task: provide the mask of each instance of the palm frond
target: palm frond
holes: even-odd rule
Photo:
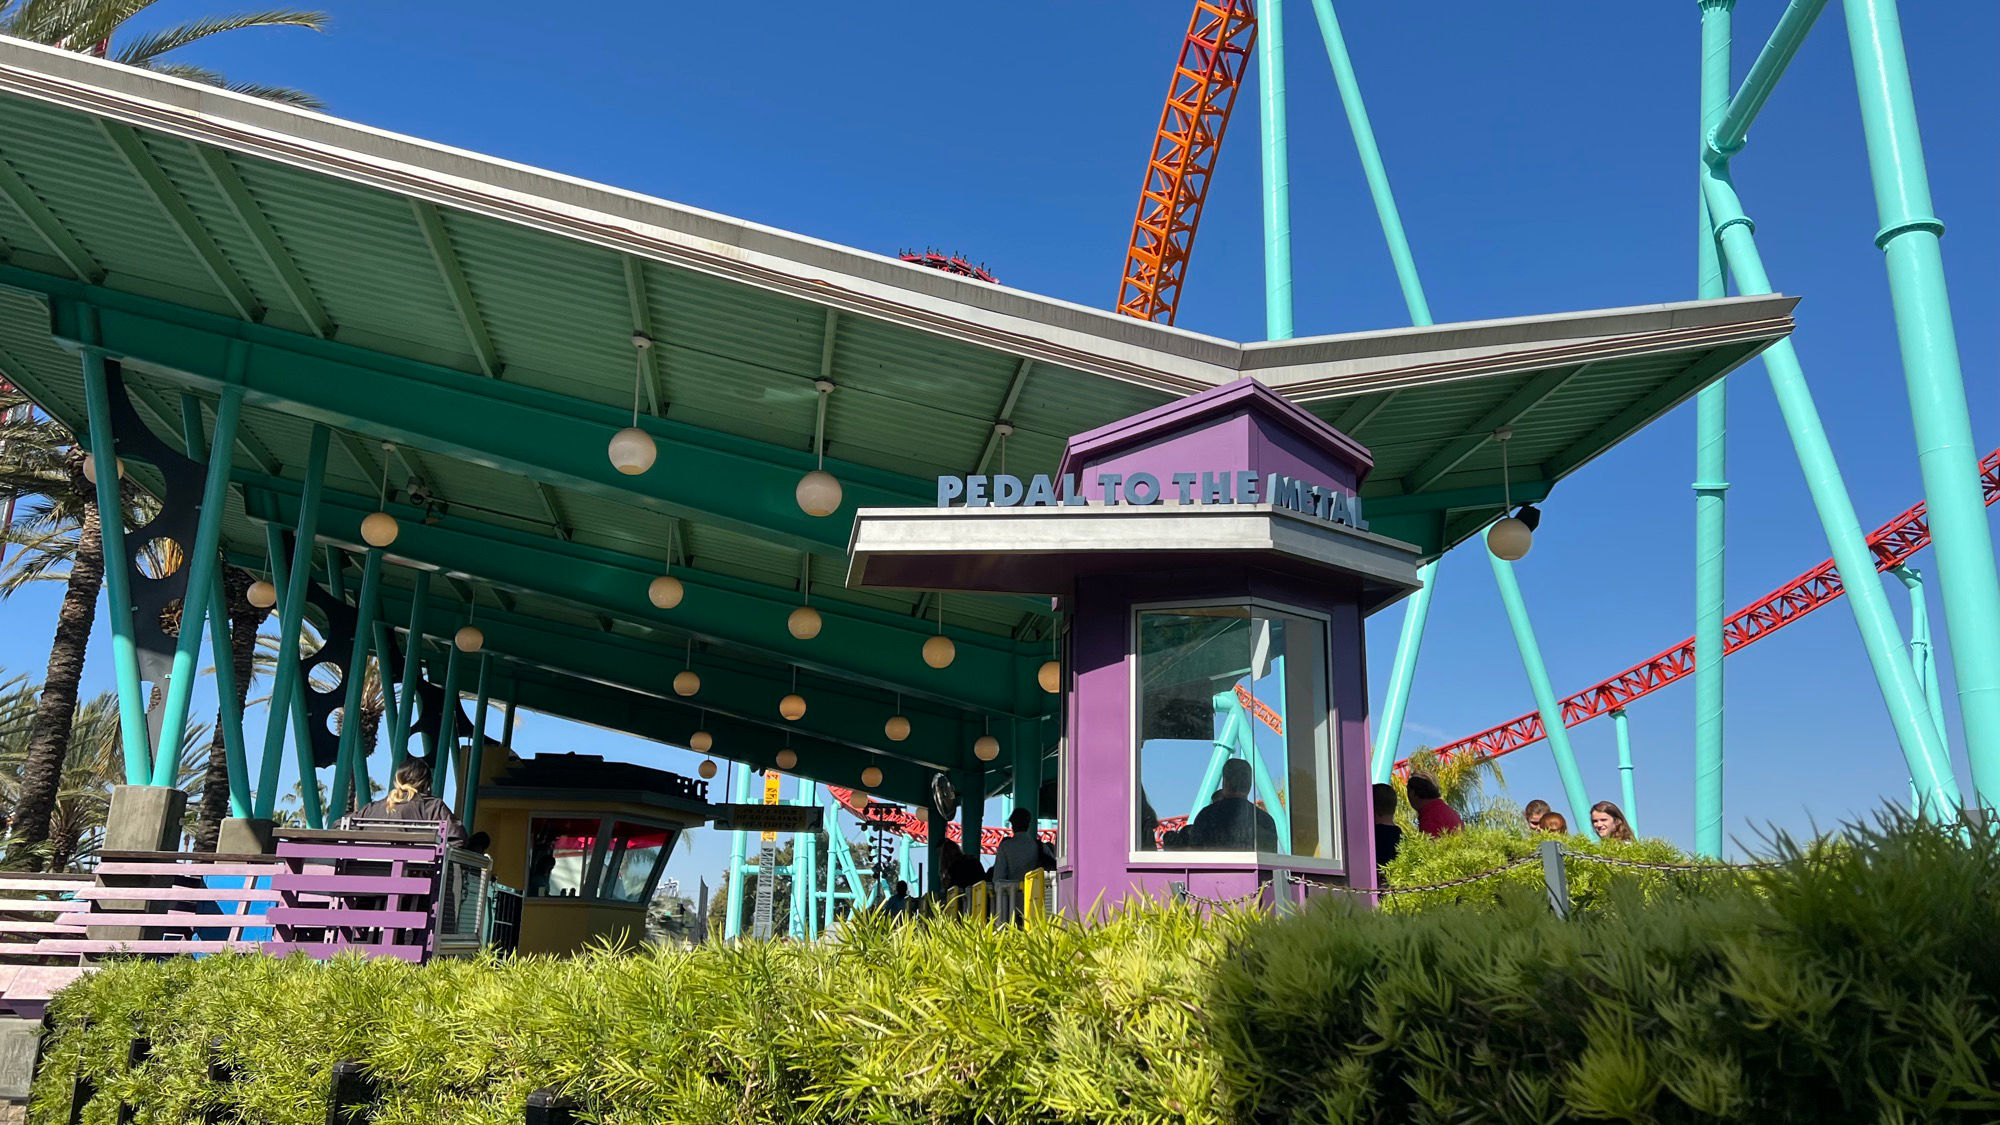
[[[148,67],[153,71],[194,82],[221,87],[227,87],[227,79],[221,72],[192,64],[182,63],[167,63]]]
[[[317,31],[324,30],[328,19],[326,13],[288,9],[273,9],[226,16],[204,18],[138,36],[115,53],[116,61],[136,66],[148,66],[161,56],[212,36],[256,28],[282,26],[301,27]]]
[[[325,109],[325,102],[316,96],[303,91],[287,87],[245,82],[241,83],[229,83],[226,88],[234,92],[304,109],[317,111]]]

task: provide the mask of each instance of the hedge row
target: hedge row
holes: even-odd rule
[[[218,1108],[259,1124],[320,1125],[333,1062],[365,1059],[383,1094],[374,1121],[414,1125],[519,1122],[527,1093],[551,1085],[579,1100],[586,1120],[606,1122],[1142,1122],[1995,1121],[2000,1110],[2000,851],[1991,837],[1898,823],[1736,881],[1612,883],[1568,924],[1551,919],[1534,887],[1400,916],[1330,905],[1280,920],[1147,909],[1088,930],[1057,923],[1004,932],[957,922],[852,925],[837,942],[411,966],[229,958],[122,965],[89,978],[61,997],[32,1119],[45,1125],[68,1121],[72,1077],[85,1074],[98,1090],[83,1120],[110,1123],[125,1102],[142,1122],[196,1121]],[[238,1078],[225,1086],[207,1076],[216,1049]],[[151,1057],[127,1069],[132,1037],[151,1040]]]

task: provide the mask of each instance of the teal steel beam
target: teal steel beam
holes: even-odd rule
[[[511,679],[507,688],[501,738],[502,746],[511,751],[513,746],[513,739],[517,709],[516,696],[517,692]]]
[[[821,635],[805,642],[791,635],[785,623],[798,598],[792,591],[682,567],[675,571],[686,587],[685,601],[670,611],[654,608],[647,596],[648,583],[659,573],[660,562],[450,515],[426,519],[421,511],[392,503],[387,508],[401,523],[396,553],[455,574],[473,575],[492,586],[547,595],[617,618],[769,653],[775,659],[826,674],[873,681],[910,695],[947,701],[998,714],[1040,714],[1047,702],[1034,677],[1047,652],[1040,644],[948,627],[958,653],[949,669],[929,669],[916,656],[935,628],[908,616],[823,599],[816,603],[825,623]],[[298,486],[281,479],[239,472],[247,510],[254,518],[287,522],[296,510]],[[329,492],[322,502],[321,534],[328,539],[359,545],[361,519],[379,508],[376,498]]]
[[[633,255],[622,255],[627,296],[633,331],[655,340],[647,283],[645,276],[645,260]],[[660,348],[648,346],[640,350],[640,360],[645,366],[644,387],[651,414],[657,417],[663,416],[663,399]],[[832,316],[833,312],[830,308],[827,315]]]
[[[1484,551],[1491,565],[1530,687],[1540,714],[1570,810],[1569,822],[1580,833],[1588,823],[1589,801],[1563,719],[1559,701],[1553,690],[1523,597],[1511,564],[1495,555],[1488,546]]]
[[[1621,779],[1622,809],[1627,823],[1636,835],[1639,831],[1637,814],[1634,769],[1630,739],[1628,713],[1623,707],[1611,711],[1615,730]]]
[[[167,380],[211,390],[222,384],[228,341],[239,338],[249,345],[246,403],[386,441],[437,452],[588,494],[705,522],[798,550],[844,555],[848,519],[811,517],[798,508],[793,495],[798,478],[817,464],[812,454],[666,419],[641,418],[640,423],[659,443],[659,459],[649,473],[628,477],[612,467],[604,450],[611,434],[631,421],[620,408],[427,364],[77,282],[11,265],[0,265],[0,282],[50,296],[54,336],[76,343],[84,304],[98,309],[106,351]],[[935,502],[935,483],[828,457],[825,465],[844,485],[843,512],[860,507],[927,506]]]
[[[481,371],[488,377],[499,378],[504,370],[476,299],[460,263],[439,209],[430,202],[412,198],[410,202],[412,212],[446,288]]]
[[[1940,245],[1943,226],[1934,213],[1896,0],[1845,0],[1848,32],[1881,228],[1874,239],[1884,254],[1923,480],[1936,570],[1975,794],[1982,810],[2000,808],[2000,582],[1986,516]]]
[[[1724,842],[1725,669],[1724,660],[1727,458],[1726,454],[1727,382],[1720,380],[1698,392],[1696,426],[1694,636],[1694,844],[1698,854],[1720,858]],[[1705,140],[1720,121],[1728,103],[1734,0],[1702,0],[1702,52],[1699,93],[1700,132]],[[1698,162],[1697,296],[1721,299],[1727,292],[1721,256],[1699,179],[1708,175],[1706,160]]]
[[[424,633],[424,619],[432,577],[430,569],[420,569],[416,573],[414,590],[408,615],[407,646],[404,657],[401,685],[390,740],[391,777],[408,755],[408,742],[414,717]]]
[[[317,782],[308,787],[305,780],[314,777],[310,750],[310,730],[304,696],[306,688],[301,677],[294,676],[292,689],[284,697],[272,692],[268,705],[272,712],[281,711],[289,715],[295,745],[302,748],[297,756],[301,779],[301,814],[310,828],[323,828],[323,814]],[[267,555],[273,583],[281,595],[290,588],[281,532],[275,524],[266,524]],[[274,808],[283,742],[265,744],[263,768],[259,772],[259,803],[264,787],[269,787]],[[297,668],[297,643],[287,652],[281,641],[274,656],[274,667],[290,662]],[[258,804],[253,804],[253,815],[269,815],[255,813]],[[283,609],[280,605],[281,627]]]
[[[802,676],[796,686],[809,703],[803,719],[786,723],[777,712],[778,701],[793,688],[787,672],[710,650],[693,665],[702,678],[701,690],[687,704],[776,729],[798,730],[824,741],[862,748],[881,747],[883,723],[897,709],[893,694]],[[672,678],[685,666],[681,647],[490,609],[478,615],[488,650],[520,663],[664,699],[670,695]],[[965,760],[970,719],[963,713],[939,710],[905,697],[900,706],[913,725],[909,738],[892,745],[896,755],[937,769],[959,768]],[[460,620],[434,606],[432,612],[436,631],[447,638]],[[382,612],[392,615],[402,608],[402,595],[385,590]]]
[[[1403,478],[1402,491],[1409,494],[1417,494],[1434,485],[1490,442],[1496,430],[1514,425],[1527,413],[1589,368],[1589,363],[1553,368],[1537,374],[1496,406],[1465,427],[1464,433],[1443,443],[1436,453]]]
[[[271,819],[275,806],[287,716],[284,702],[302,687],[298,655],[306,592],[310,576],[330,435],[326,426],[313,426],[300,502],[297,508],[294,553],[282,588],[277,665],[274,675],[264,743],[255,816],[260,819]],[[301,732],[299,752],[302,791],[309,807],[317,803],[310,745]],[[282,552],[274,551],[272,562],[275,570]]]
[[[315,336],[326,338],[333,334],[334,325],[315,293],[236,170],[229,156],[221,149],[190,142],[189,146],[209,173],[231,212],[242,226],[265,263],[277,277],[289,300]]]
[[[1727,64],[1723,66],[1725,107],[1721,108],[1713,124],[1704,121],[1705,149],[1710,158],[1727,158],[1742,148],[1750,125],[1760,111],[1825,6],[1828,0],[1791,0],[1766,44],[1754,61],[1742,84],[1733,97],[1727,95]],[[1705,11],[1714,0],[1703,4]]]
[[[240,388],[225,386],[219,399],[213,440],[208,443],[207,471],[193,545],[182,544],[188,576],[181,617],[181,624],[164,697],[160,741],[154,757],[151,781],[154,786],[173,786],[177,780],[191,699],[210,605],[220,584],[219,553],[231,472],[231,461],[242,398]],[[220,635],[218,649],[227,649],[227,630]]]
[[[732,831],[731,835],[731,859],[726,887],[725,922],[723,936],[725,941],[734,940],[740,936],[742,928],[743,900],[743,873],[747,844],[747,833]],[[736,779],[733,796],[735,803],[749,803],[748,795],[751,785],[751,769],[747,762],[738,762],[731,767],[732,775]]]
[[[1913,670],[1902,653],[1902,637],[1874,568],[1874,563],[1791,339],[1780,339],[1764,352],[1764,363],[1822,525],[1901,749],[1926,801],[1934,808],[1944,807],[1950,763]],[[1721,241],[1725,260],[1741,294],[1760,295],[1772,293],[1750,223],[1723,166],[1712,165],[1703,187]]]
[[[95,499],[99,512],[104,563],[104,585],[110,613],[109,627],[120,720],[120,739],[128,785],[146,785],[151,777],[151,758],[146,711],[146,692],[140,677],[127,552],[120,476],[111,416],[105,353],[88,346],[81,357],[89,429],[88,438],[96,473]],[[86,341],[93,335],[93,318],[86,318],[82,325]]]
[[[1283,19],[1282,0],[1263,0],[1259,9],[1256,45],[1259,68],[1259,116],[1262,163],[1266,338],[1276,340],[1293,337],[1293,291]]]
[[[147,194],[151,196],[192,255],[198,260],[239,317],[249,321],[261,321],[265,309],[206,229],[132,126],[97,117],[97,127],[123,159]]]
[[[460,778],[458,796],[454,807],[460,810],[461,821],[467,820],[475,797],[486,739],[486,726],[490,697],[490,658],[483,650],[479,655],[475,702],[472,729],[472,744],[467,754]]]
[[[234,666],[230,623],[222,575],[218,571],[213,577],[208,612],[211,649],[218,699],[218,718],[223,736],[231,817],[241,818],[250,817],[253,803],[243,725],[243,708]]]
[[[1419,568],[1418,577],[1421,584],[1411,597],[1406,607],[1383,706],[1381,722],[1376,729],[1372,751],[1371,774],[1373,782],[1389,782],[1399,747],[1426,625],[1439,571],[1438,559],[1432,559]]]
[[[349,789],[362,794],[368,793],[366,761],[367,748],[361,745],[362,724],[360,720],[368,661],[379,604],[383,558],[381,549],[370,548],[366,553],[363,576],[357,599],[357,622],[349,658],[342,665],[343,699],[341,714],[339,747],[333,782],[333,797],[336,813],[349,811]],[[366,802],[362,799],[351,806],[357,809]]]
[[[399,705],[399,693],[397,684],[388,665],[393,649],[394,626],[378,612],[372,632],[377,678],[383,704],[383,716],[392,732]],[[393,777],[393,766],[388,773]]]
[[[6,160],[0,158],[0,196],[5,196],[24,221],[53,252],[54,257],[79,281],[93,285],[104,279],[105,270],[89,253]]]
[[[1911,624],[1909,646],[1912,665],[1922,683],[1932,717],[1938,727],[1938,739],[1949,749],[1950,741],[1945,725],[1945,714],[1938,674],[1922,573],[1913,567],[1899,566],[1890,571],[1905,585],[1909,595]]]

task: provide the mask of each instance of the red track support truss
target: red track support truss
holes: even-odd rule
[[[1735,652],[1843,596],[1845,589],[1830,559],[1733,614],[1724,625],[1724,655]],[[1570,728],[1623,707],[1694,672],[1694,640],[1690,638],[1652,658],[1560,702],[1564,725]],[[1442,759],[1470,754],[1482,759],[1495,758],[1544,740],[1547,734],[1538,713],[1530,713],[1435,750]],[[1919,503],[1868,536],[1878,572],[1887,572],[1904,563],[1930,542],[1925,503]],[[2000,498],[2000,450],[1994,450],[1979,463],[1984,500],[1989,507]],[[1397,762],[1398,770],[1407,770],[1408,759]]]
[[[1117,303],[1117,312],[1144,320],[1172,324],[1206,193],[1257,28],[1251,0],[1197,0],[1180,56],[1177,61],[1147,167]]]

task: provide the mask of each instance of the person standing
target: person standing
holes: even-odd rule
[[[913,906],[907,881],[899,880],[895,884],[893,892],[884,904],[884,912],[889,918],[899,920],[913,912]]]
[[[1441,792],[1433,780],[1423,775],[1413,775],[1408,781],[1406,789],[1417,818],[1419,830],[1428,836],[1435,837],[1461,830],[1464,825],[1458,812],[1443,800]]]
[[[1187,827],[1187,847],[1194,850],[1216,850],[1276,852],[1280,849],[1275,821],[1267,811],[1255,805],[1249,798],[1253,783],[1253,771],[1250,761],[1239,757],[1226,760],[1221,772],[1221,789]]]
[[[1538,831],[1559,836],[1566,835],[1568,830],[1566,818],[1552,810],[1545,814],[1539,823]]]
[[[1531,832],[1541,830],[1541,821],[1551,810],[1549,803],[1542,799],[1534,799],[1529,802],[1522,811],[1528,827]]]
[[[1372,787],[1376,863],[1379,880],[1386,882],[1385,868],[1398,854],[1403,834],[1401,827],[1394,821],[1398,802],[1394,787],[1386,783],[1375,783]]]
[[[1635,841],[1635,835],[1620,808],[1612,802],[1600,801],[1591,808],[1591,825],[1599,839],[1629,842]]]

